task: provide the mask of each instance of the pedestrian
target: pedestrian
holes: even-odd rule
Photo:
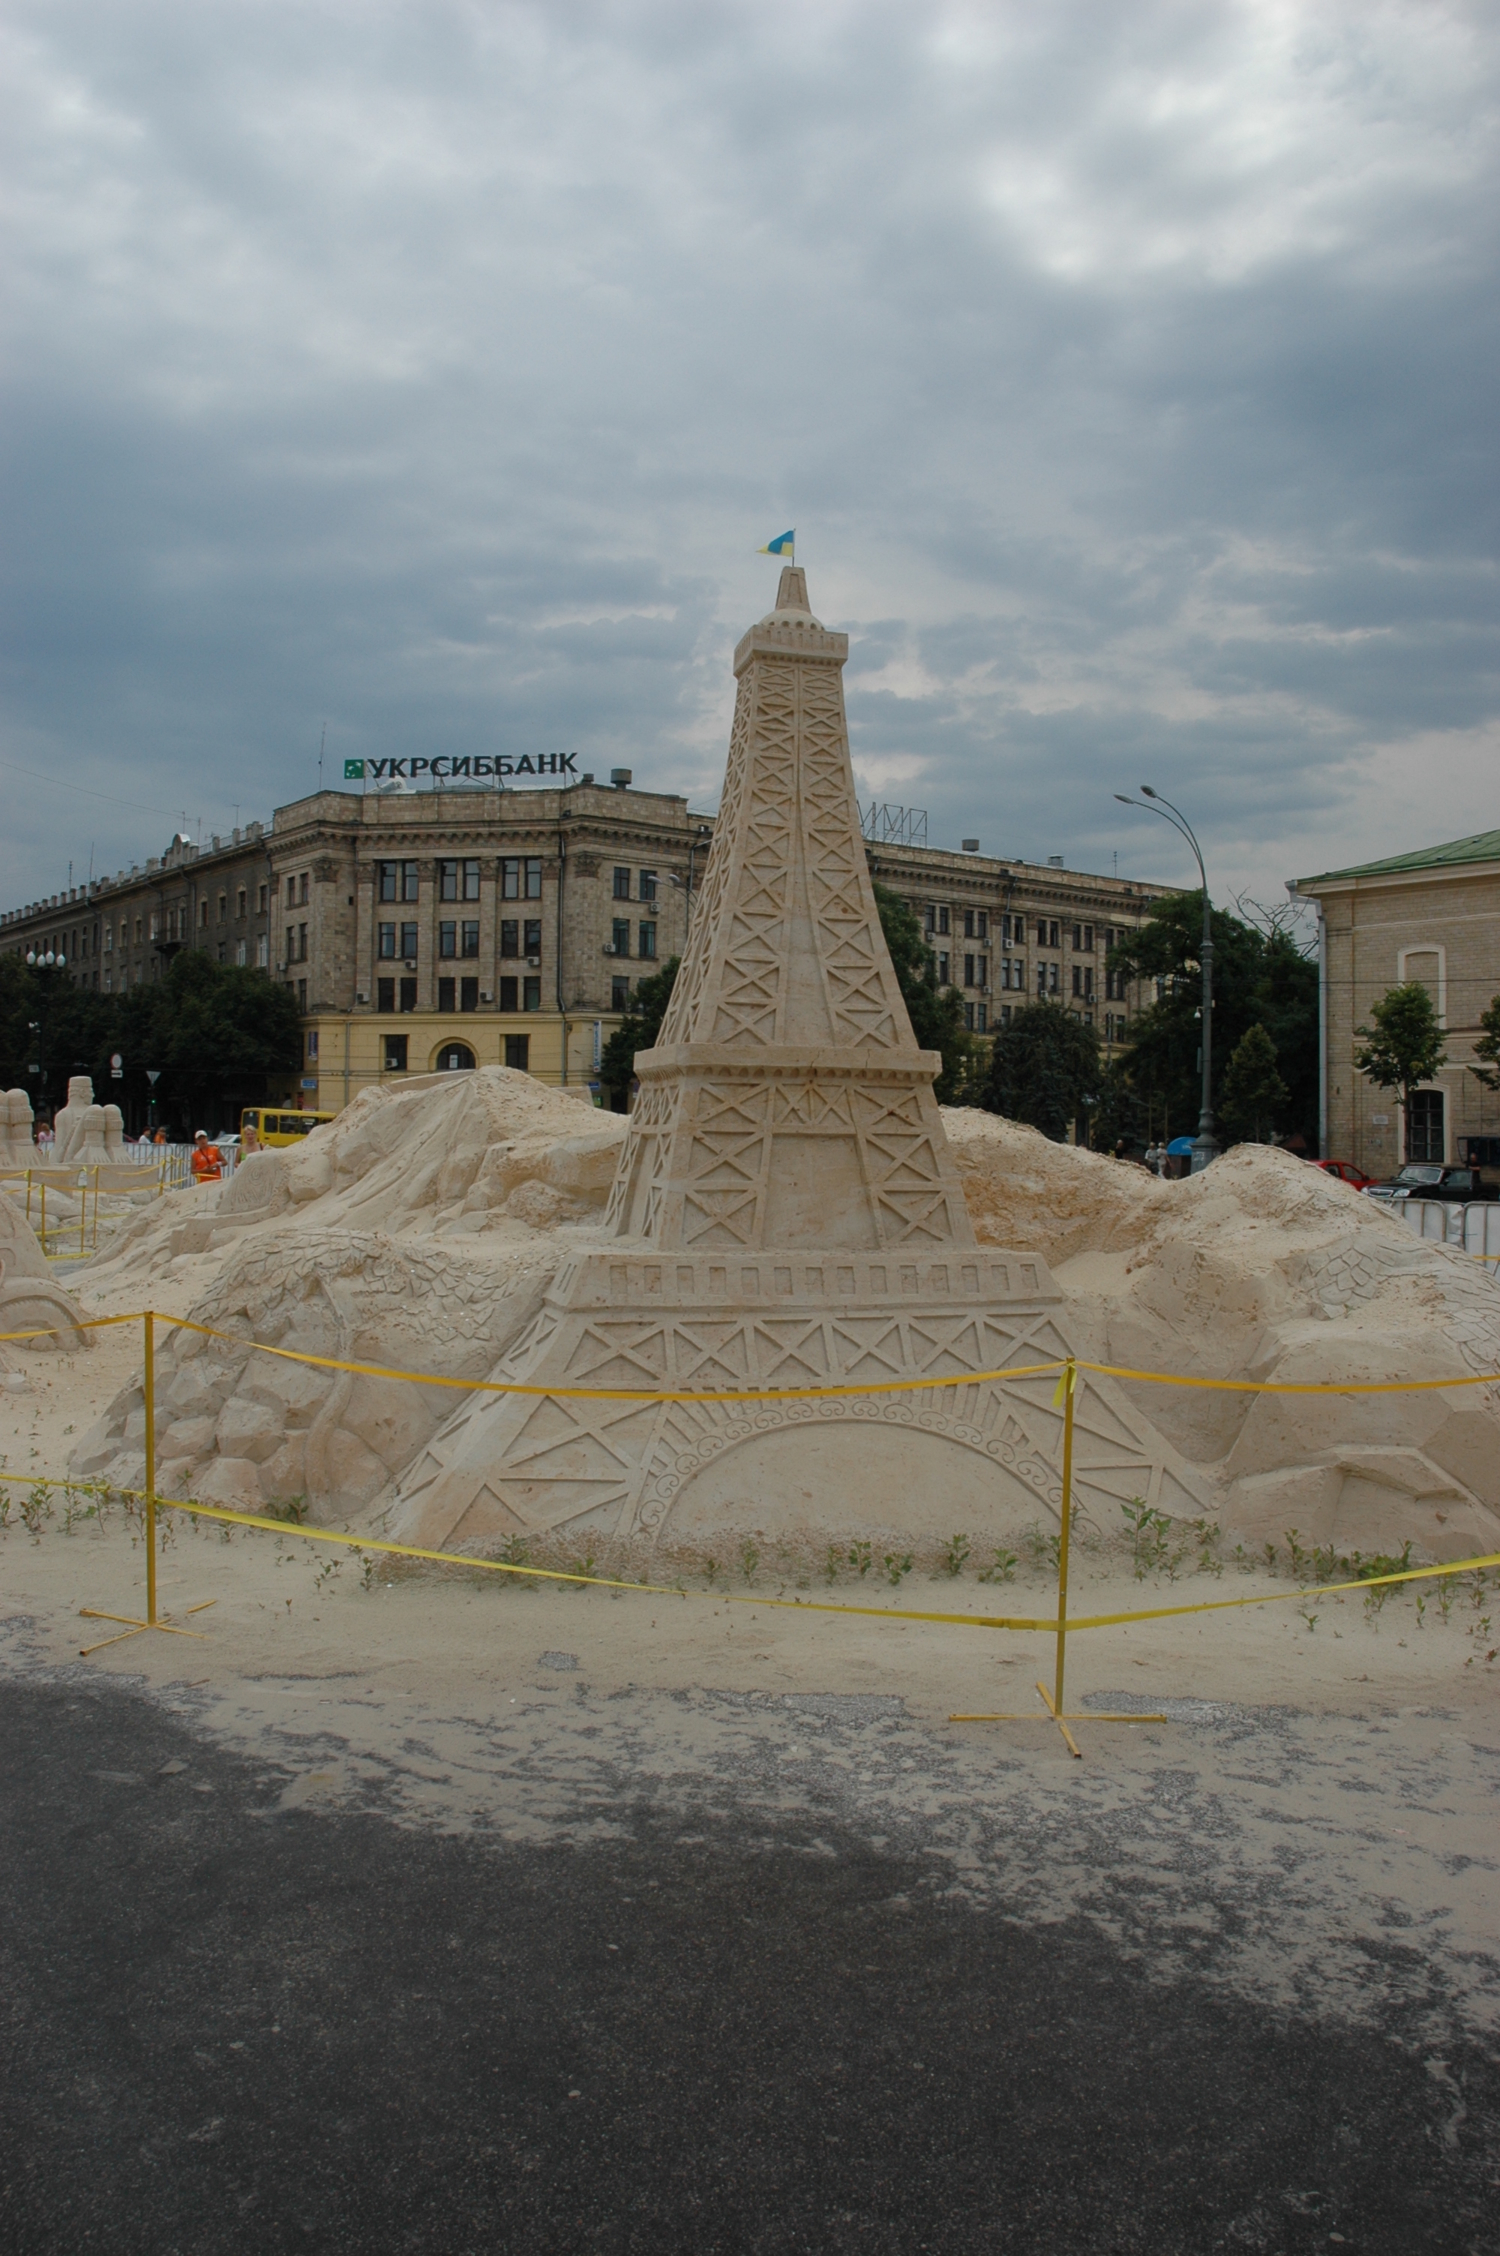
[[[221,1181],[223,1177],[222,1155],[217,1145],[210,1142],[205,1131],[201,1129],[196,1132],[191,1158],[192,1173],[195,1184]]]

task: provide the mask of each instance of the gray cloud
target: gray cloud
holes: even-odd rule
[[[53,889],[94,838],[101,867],[156,849],[170,808],[218,828],[311,786],[323,720],[331,754],[564,746],[710,803],[725,754],[733,643],[775,584],[755,544],[795,522],[821,614],[851,631],[850,724],[863,788],[930,808],[934,840],[1178,876],[1175,847],[1111,798],[1146,775],[1191,809],[1226,889],[1489,824],[1495,739],[1493,116],[1500,35],[1485,10],[1406,5],[950,5],[918,14],[892,5],[236,5],[20,0],[3,33],[18,279],[11,296],[4,449],[9,549],[2,899]],[[139,814],[70,792],[69,782],[140,802]]]

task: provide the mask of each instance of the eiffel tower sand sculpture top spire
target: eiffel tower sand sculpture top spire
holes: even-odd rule
[[[1050,1377],[999,1383],[991,1374],[1066,1354],[1062,1297],[1037,1256],[977,1246],[931,1087],[941,1060],[916,1046],[876,911],[855,803],[840,679],[848,642],[811,616],[802,570],[785,568],[775,610],[745,634],[734,655],[738,689],[722,808],[686,956],[656,1049],[636,1057],[641,1089],[611,1196],[605,1246],[569,1259],[494,1375],[558,1393],[482,1396],[456,1411],[387,1497],[384,1525],[410,1541],[482,1546],[522,1534],[713,1550],[753,1533],[824,1554],[829,1540],[886,1534],[913,1548],[961,1529],[999,1542],[1058,1507],[1061,1422]],[[1117,1392],[1091,1384],[1075,1420],[1075,1495],[1101,1518],[1133,1496],[1176,1513],[1203,1509],[1202,1485]],[[713,1401],[598,1400],[572,1390],[720,1393]],[[735,1400],[756,1390],[809,1390],[802,1399]]]
[[[609,1215],[616,1230],[666,1248],[973,1246],[973,1235],[931,1087],[941,1059],[916,1047],[876,909],[859,825],[840,680],[849,642],[811,616],[802,568],[784,568],[775,610],[742,638],[734,657],[739,686],[721,811],[689,944],[657,1048],[636,1057],[641,1090]]]

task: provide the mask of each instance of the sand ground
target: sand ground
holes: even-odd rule
[[[1358,1598],[1301,1601],[1083,1634],[1070,1644],[1070,1708],[1163,1708],[1167,1723],[1080,1726],[1081,1764],[1046,1723],[953,1724],[953,1709],[1033,1709],[1053,1641],[1040,1635],[772,1609],[775,1579],[677,1598],[511,1584],[464,1569],[375,1567],[286,1536],[176,1524],[161,1563],[161,1604],[175,1615],[208,1598],[198,1638],[138,1637],[81,1660],[78,1648],[100,1632],[78,1609],[139,1610],[144,1556],[125,1516],[24,1525],[15,1504],[0,1542],[0,1668],[14,1680],[128,1683],[208,1742],[261,1763],[279,1808],[380,1813],[396,1825],[524,1843],[610,1841],[628,1803],[688,1829],[714,1818],[826,1819],[873,1849],[926,1856],[941,1893],[1026,1924],[1081,1917],[1166,1978],[1189,1968],[1264,2004],[1406,2027],[1441,2066],[1444,2037],[1491,2032],[1500,2016],[1500,1915],[1494,1818],[1500,1759],[1492,1590],[1460,1588],[1444,1620],[1435,1596],[1392,1598],[1372,1620]],[[0,1398],[0,1448],[6,1473],[49,1472],[139,1361],[139,1332],[121,1326],[84,1355],[27,1363],[29,1391]],[[1025,1567],[1009,1587],[920,1575],[877,1593],[853,1574],[803,1597],[982,1613],[1049,1611],[1047,1573]],[[1079,1559],[1074,1607],[1087,1612],[1290,1588],[1233,1571],[1138,1583],[1120,1555]],[[187,1260],[158,1298],[166,1314],[185,1310],[196,1283]]]

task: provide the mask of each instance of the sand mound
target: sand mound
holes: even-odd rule
[[[164,1482],[211,1502],[306,1496],[321,1510],[356,1510],[401,1474],[453,1405],[451,1393],[276,1363],[241,1344],[253,1337],[307,1353],[469,1377],[488,1376],[533,1314],[551,1274],[573,1250],[596,1244],[624,1124],[518,1074],[494,1069],[371,1089],[298,1151],[252,1158],[226,1187],[163,1200],[129,1225],[94,1267],[141,1283],[174,1264],[196,1283],[195,1318],[235,1336],[231,1347],[180,1334],[163,1349],[159,1420]],[[980,1112],[943,1115],[979,1239],[1042,1254],[1068,1298],[1070,1332],[1081,1354],[1127,1370],[1307,1383],[1451,1377],[1500,1370],[1500,1286],[1464,1256],[1417,1238],[1394,1216],[1317,1170],[1274,1150],[1240,1146],[1200,1177],[1175,1185]],[[1500,1547],[1500,1387],[1383,1395],[1262,1397],[1127,1382],[1134,1404],[1207,1479],[1228,1533],[1251,1544],[1295,1526],[1304,1542],[1455,1557]],[[138,1482],[143,1406],[138,1388],[121,1395],[75,1457],[75,1470]]]

